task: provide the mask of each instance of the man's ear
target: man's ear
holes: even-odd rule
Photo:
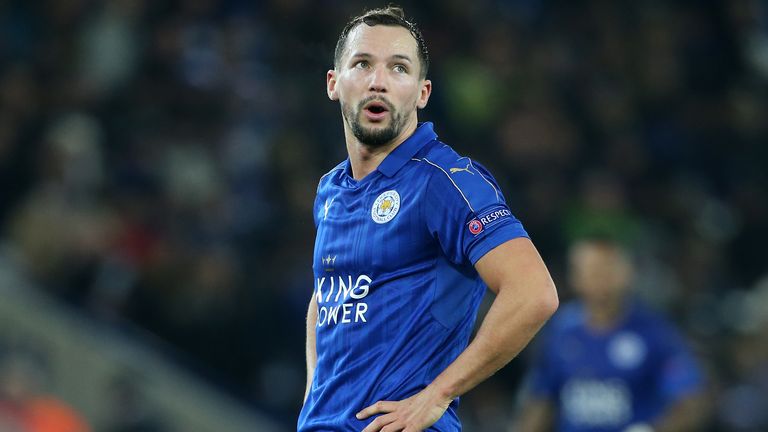
[[[432,89],[432,85],[430,80],[424,79],[426,80],[422,80],[422,83],[419,96],[417,100],[417,108],[421,109],[425,108],[428,102]]]
[[[337,83],[337,74],[335,70],[336,69],[332,69],[327,71],[326,82],[327,80],[327,94],[330,100],[334,100],[334,101],[339,99],[336,85]]]

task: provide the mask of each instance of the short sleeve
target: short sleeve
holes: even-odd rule
[[[432,236],[436,238],[446,256],[455,264],[474,264],[490,250],[511,239],[528,236],[521,223],[511,212],[495,180],[485,168],[467,158],[461,158],[455,163],[456,167],[441,166],[428,160],[437,170],[431,175],[426,191],[426,196],[423,204],[428,228]]]

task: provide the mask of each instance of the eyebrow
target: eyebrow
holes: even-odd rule
[[[392,56],[392,58],[404,60],[409,61],[407,62],[412,63],[412,60],[408,56],[400,54],[396,54]]]
[[[350,57],[350,59],[365,58],[372,58],[373,56],[372,54],[364,52],[359,52],[361,53],[353,53]],[[413,62],[409,56],[401,54],[392,54],[394,55],[390,56],[391,59],[404,60],[410,63],[414,63]]]

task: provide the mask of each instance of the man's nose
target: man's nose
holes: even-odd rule
[[[370,75],[369,91],[380,93],[381,92],[387,92],[387,77],[385,68],[378,67],[373,69]]]

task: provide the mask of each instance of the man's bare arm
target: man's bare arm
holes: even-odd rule
[[[497,296],[482,323],[475,338],[456,360],[452,363],[424,390],[408,399],[394,402],[381,401],[359,412],[358,418],[363,419],[375,414],[382,414],[367,427],[364,432],[378,431],[389,424],[392,430],[419,431],[433,424],[441,417],[452,400],[468,391],[503,367],[523,349],[535,334],[557,309],[558,299],[554,284],[544,263],[530,240],[526,238],[517,238],[500,245],[481,258],[475,266],[482,279]]]
[[[307,378],[304,400],[305,402],[309,393],[312,383],[317,360],[316,343],[316,336],[317,308],[317,303],[316,296],[313,294],[308,307],[306,327],[306,356]]]
[[[497,295],[475,338],[467,348],[432,384],[451,400],[465,393],[504,366],[524,348],[559,306],[556,289],[547,269],[532,243],[526,238],[519,238],[502,244],[479,260],[476,265],[477,271],[488,286]]]

